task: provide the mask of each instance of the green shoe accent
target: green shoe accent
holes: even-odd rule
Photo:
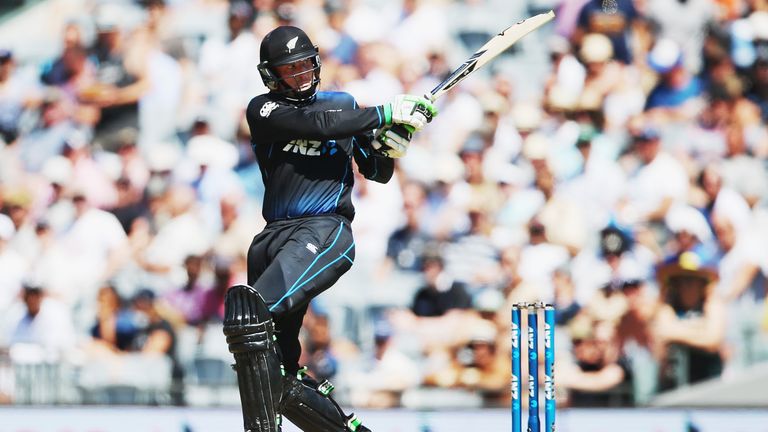
[[[285,376],[285,370],[284,365],[281,364],[280,367],[281,372],[281,376]]]
[[[296,376],[299,381],[301,381],[302,380],[304,376],[308,375],[308,368],[307,366],[303,366],[297,371]]]
[[[327,396],[333,391],[335,387],[327,380],[324,380],[323,382],[318,385],[317,391],[322,394],[322,395]]]
[[[357,430],[362,423],[357,417],[353,414],[349,419],[347,422],[347,426],[349,430],[353,432]]]

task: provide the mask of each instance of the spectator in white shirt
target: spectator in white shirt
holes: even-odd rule
[[[0,214],[0,315],[6,311],[18,294],[25,276],[27,265],[26,260],[16,251],[8,247],[8,242],[14,235],[15,229],[10,218],[3,214]]]
[[[661,137],[655,128],[646,127],[632,137],[635,155],[639,162],[637,169],[628,176],[626,200],[621,207],[620,215],[624,222],[630,224],[638,222],[661,222],[672,204],[685,199],[689,186],[688,178],[684,168],[674,157],[661,149]]]
[[[44,360],[56,360],[73,348],[75,340],[75,332],[68,309],[54,299],[46,296],[43,288],[35,285],[26,285],[22,292],[22,304],[18,304],[6,315],[7,321],[6,332],[3,336],[7,338],[8,346],[12,348],[19,344],[27,344],[39,347]]]
[[[227,19],[227,26],[229,31],[228,40],[221,40],[217,38],[209,38],[200,49],[199,69],[208,86],[209,107],[212,114],[211,125],[214,133],[227,140],[234,137],[238,122],[250,98],[266,91],[256,70],[259,60],[259,40],[248,28],[252,20],[254,12],[249,2],[238,0],[231,3]]]

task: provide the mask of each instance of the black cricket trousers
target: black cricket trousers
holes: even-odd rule
[[[354,242],[349,220],[340,215],[328,214],[275,221],[267,224],[263,231],[255,236],[248,251],[248,284],[256,289],[269,307],[275,322],[277,342],[280,348],[283,364],[287,373],[296,373],[300,367],[298,363],[301,352],[299,333],[310,300],[332,286],[352,266],[354,259]]]

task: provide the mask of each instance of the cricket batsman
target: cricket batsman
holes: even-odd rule
[[[318,92],[321,64],[317,48],[300,28],[282,25],[266,35],[260,47],[259,74],[270,92],[254,97],[249,103],[246,114],[252,144],[266,188],[263,203],[263,215],[268,225],[253,238],[248,253],[248,285],[232,286],[226,295],[224,330],[230,351],[234,356],[246,432],[280,432],[281,413],[305,432],[370,431],[353,415],[346,415],[330,395],[333,387],[329,382],[316,383],[298,364],[301,349],[298,335],[310,300],[332,286],[351,266],[355,257],[354,241],[350,226],[354,213],[351,197],[353,182],[352,163],[353,157],[365,179],[387,183],[393,174],[394,160],[406,154],[412,132],[420,130],[437,113],[431,101],[421,96],[399,95],[388,104],[360,109],[351,95],[339,92]]]

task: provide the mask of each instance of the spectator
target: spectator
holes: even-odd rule
[[[92,342],[88,350],[94,355],[101,357],[105,356],[108,358],[116,354],[134,349],[136,339],[139,335],[140,327],[133,312],[126,306],[115,288],[109,284],[104,284],[99,290],[97,296],[97,305],[95,321],[91,329]]]
[[[9,242],[15,234],[15,228],[11,220],[5,215],[0,213],[0,313],[7,311],[10,306],[18,296],[22,287],[22,283],[27,276],[27,270],[28,264],[24,258],[17,252],[8,246]]]
[[[659,39],[650,52],[648,62],[652,68],[661,75],[660,82],[656,85],[648,96],[645,109],[659,122],[689,121],[695,118],[702,106],[702,99],[703,85],[699,79],[691,74],[685,67],[682,53],[677,43],[668,39]]]
[[[356,406],[375,408],[390,408],[399,406],[401,397],[403,392],[416,386],[420,378],[418,365],[398,348],[397,343],[393,336],[393,328],[384,320],[375,322],[374,327],[374,346],[372,352],[366,355],[359,370],[354,371],[348,374],[347,379],[355,384],[351,388],[350,402]]]
[[[675,158],[661,148],[661,137],[655,127],[645,127],[632,136],[632,146],[639,163],[636,169],[628,176],[627,191],[624,202],[620,204],[620,221],[624,223],[633,224],[640,222],[651,223],[657,223],[663,220],[667,212],[674,202],[684,200],[688,189],[688,179],[683,167]]]
[[[738,234],[736,223],[725,214],[715,213],[712,219],[719,249],[718,254],[718,282],[715,291],[723,300],[727,309],[728,321],[726,337],[727,343],[724,352],[726,366],[732,370],[748,365],[755,361],[760,351],[759,346],[763,340],[760,320],[763,312],[766,296],[766,275],[761,269],[761,262],[765,260],[766,253],[760,246],[760,240],[752,237]]]
[[[184,262],[187,278],[186,282],[178,289],[167,293],[162,299],[168,307],[181,316],[184,322],[188,325],[196,325],[202,322],[204,304],[206,293],[209,287],[205,280],[203,273],[204,269],[204,257],[197,255],[191,255],[185,258]]]
[[[726,312],[723,302],[714,290],[717,282],[717,275],[710,263],[695,253],[688,251],[680,255],[676,261],[660,267],[657,276],[661,289],[661,304],[654,319],[654,338],[658,346],[662,360],[660,384],[662,389],[669,389],[719,376],[723,369],[723,360],[721,350],[725,335]]]
[[[164,195],[163,205],[169,219],[160,227],[157,233],[143,249],[138,250],[134,257],[139,265],[147,272],[149,277],[154,280],[153,284],[161,292],[168,289],[174,285],[179,286],[184,280],[182,266],[184,260],[187,256],[206,252],[209,246],[208,237],[197,212],[194,192],[191,188],[181,185],[171,186]],[[189,236],[190,232],[199,233],[194,236]]]
[[[451,309],[465,309],[470,307],[471,299],[462,283],[454,280],[445,271],[443,258],[438,254],[431,254],[424,257],[422,265],[422,270],[427,283],[415,293],[411,309],[416,316],[429,317],[441,316]]]
[[[403,186],[403,209],[405,216],[405,224],[393,232],[388,239],[386,255],[385,268],[392,267],[402,271],[419,271],[423,269],[423,263],[424,255],[432,239],[424,232],[422,227],[427,216],[427,191],[423,185],[416,183],[408,183]]]
[[[545,227],[537,218],[533,218],[528,225],[528,232],[529,236],[528,243],[522,247],[518,265],[521,281],[534,285],[536,290],[537,300],[551,302],[554,297],[554,289],[552,285],[552,275],[555,270],[568,262],[570,257],[567,249],[562,246],[553,244],[547,241],[547,232]]]
[[[615,328],[609,322],[593,322],[589,315],[582,314],[571,322],[570,330],[573,347],[573,361],[560,361],[556,373],[560,386],[569,391],[568,402],[571,407],[624,406],[632,404],[630,385],[632,378],[625,360],[619,354]]]
[[[210,118],[212,133],[225,139],[232,139],[245,106],[253,95],[263,93],[265,89],[257,73],[254,72],[259,61],[258,55],[260,41],[249,29],[255,13],[249,2],[238,0],[230,3],[227,19],[228,34],[226,41],[210,37],[201,48],[198,66],[202,76],[208,83],[209,108],[215,115]]]
[[[75,210],[75,217],[72,224],[62,236],[61,240],[69,255],[69,264],[71,268],[68,288],[70,293],[77,293],[74,298],[81,300],[92,298],[101,283],[115,276],[128,257],[126,248],[127,244],[127,238],[117,218],[112,214],[100,209],[93,207],[83,190],[75,190],[71,197]]]
[[[8,50],[0,50],[0,138],[4,144],[11,144],[17,139],[19,132],[19,123],[23,112],[37,103],[36,99],[39,98],[37,84],[17,71],[17,65],[12,52]]]
[[[11,310],[4,316],[7,326],[4,338],[11,349],[15,346],[26,344],[39,348],[41,356],[40,361],[59,361],[66,357],[74,348],[76,336],[72,323],[72,319],[66,307],[57,301],[46,296],[44,288],[28,282],[24,286],[21,295],[22,304]]]
[[[326,313],[322,311],[318,313],[316,306],[313,310],[311,318],[311,325],[307,326],[307,333],[302,345],[302,356],[306,357],[306,361],[300,360],[300,364],[305,364],[309,371],[310,375],[320,382],[324,380],[329,380],[337,374],[339,367],[339,362],[333,349],[331,331],[329,323],[329,317]]]
[[[633,26],[639,15],[632,0],[617,0],[613,9],[609,10],[604,8],[601,0],[588,0],[579,13],[576,31],[573,36],[577,43],[582,43],[584,35],[588,33],[601,33],[609,37],[612,44],[616,59],[626,64],[632,63],[633,55],[628,40]]]
[[[140,289],[134,296],[132,300],[133,309],[136,315],[136,320],[141,324],[134,341],[136,350],[145,355],[162,355],[168,357],[171,361],[171,396],[173,405],[180,405],[184,404],[183,370],[176,353],[177,346],[176,333],[172,326],[163,316],[157,308],[154,292],[148,289]]]
[[[223,320],[224,306],[224,297],[232,282],[232,275],[231,262],[224,259],[214,259],[214,278],[213,287],[205,292],[202,309],[201,323],[215,323]]]
[[[716,213],[722,214],[735,222],[735,229],[740,230],[748,226],[750,217],[750,208],[746,201],[738,192],[727,186],[723,185],[723,180],[720,167],[716,165],[708,165],[701,172],[698,178],[698,186],[703,190],[705,197],[705,201],[699,206],[711,227],[713,227],[713,215]]]
[[[424,385],[464,389],[480,392],[487,406],[498,406],[504,403],[508,397],[508,377],[510,366],[508,356],[497,351],[497,331],[493,324],[481,321],[474,324],[467,341],[452,350],[450,362],[445,368],[425,376]]]

